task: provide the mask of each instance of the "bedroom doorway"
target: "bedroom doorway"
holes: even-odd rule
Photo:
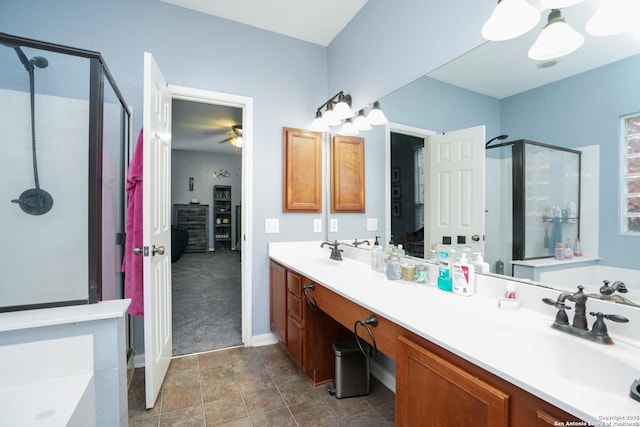
[[[250,254],[242,227],[247,215],[241,207],[247,196],[245,189],[247,178],[244,166],[248,160],[245,156],[247,135],[244,131],[250,121],[250,102],[241,102],[247,98],[185,88],[172,88],[173,95],[172,106],[171,202],[174,255],[172,269],[173,356],[204,352],[248,343],[250,323],[246,321],[250,314],[250,293],[243,288],[251,283],[245,272]],[[229,98],[240,98],[230,103]]]

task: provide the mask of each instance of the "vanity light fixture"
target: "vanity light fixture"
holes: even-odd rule
[[[593,16],[588,21],[585,28],[587,33],[594,36],[609,36],[632,30],[634,22],[640,12],[640,6],[636,0],[606,0],[601,3],[599,8]]]
[[[534,44],[529,50],[528,55],[530,59],[543,61],[557,58],[568,54],[576,50],[581,47],[585,40],[583,35],[575,31],[562,17],[559,9],[552,9],[548,17],[548,21]]]
[[[370,130],[372,125],[386,124],[388,121],[384,114],[380,108],[380,104],[377,100],[367,116],[364,109],[359,110],[358,116],[353,120],[354,113],[351,107],[352,99],[350,95],[341,91],[317,108],[314,120],[309,127],[311,131],[322,132],[328,131],[330,126],[336,126],[342,124],[346,119],[339,132],[342,135],[357,135],[359,131]]]
[[[519,36],[531,30],[540,20],[540,12],[532,6],[525,0],[498,0],[498,3],[491,16],[484,25],[482,29],[482,36],[488,40],[497,41],[508,40]]]
[[[364,131],[372,129],[372,127],[367,118],[365,114],[364,109],[360,109],[354,123],[355,126],[358,131]]]
[[[370,125],[382,125],[388,123],[388,120],[380,108],[380,104],[379,101],[375,101],[373,106],[367,115],[367,119]]]
[[[316,115],[313,121],[310,126],[310,130],[314,131],[315,132],[324,132],[329,130],[329,127],[323,119],[321,110],[317,110]]]
[[[358,135],[359,131],[353,123],[351,118],[348,118],[342,126],[341,130],[339,132],[340,135],[347,136],[353,136]]]

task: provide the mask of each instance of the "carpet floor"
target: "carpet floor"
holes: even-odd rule
[[[189,354],[221,349],[242,344],[241,317],[241,256],[239,251],[218,251],[205,253],[186,253],[176,262],[172,264],[172,276],[173,356]]]

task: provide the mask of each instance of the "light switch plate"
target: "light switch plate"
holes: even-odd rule
[[[335,219],[330,219],[330,232],[337,232],[338,230],[338,220],[334,218]]]
[[[366,227],[367,231],[377,231],[378,229],[378,225],[377,218],[367,218],[367,220]]]
[[[279,233],[279,219],[275,218],[277,219],[265,219],[265,233],[269,234],[278,233]]]
[[[322,232],[322,220],[320,219],[314,219],[313,228],[314,232],[316,232],[317,233]]]

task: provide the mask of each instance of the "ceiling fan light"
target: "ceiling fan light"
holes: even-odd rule
[[[366,115],[365,114],[364,109],[360,109],[358,115],[353,123],[358,131],[364,131],[372,129],[372,127],[367,119]]]
[[[499,0],[498,3],[491,16],[484,25],[482,29],[482,35],[486,40],[499,41],[511,39],[519,36],[531,30],[540,21],[540,12],[529,4],[526,0]]]
[[[540,3],[542,9],[557,9],[566,8],[580,3],[585,0],[541,0]]]
[[[373,107],[369,112],[367,116],[367,120],[370,125],[382,125],[388,123],[388,120],[380,108],[380,104],[379,101],[375,101]]]
[[[553,59],[569,54],[578,49],[584,42],[584,36],[574,30],[562,17],[558,9],[553,9],[549,15],[549,19],[547,24],[529,50],[528,55],[530,59],[542,61]]]
[[[329,130],[328,126],[324,120],[320,111],[321,110],[317,110],[316,115],[314,119],[309,127],[310,130],[317,132],[324,132]]]
[[[358,135],[358,131],[350,118],[348,118],[340,129],[339,134],[345,136],[353,136]]]
[[[594,36],[607,36],[619,34],[633,29],[633,20],[640,12],[640,7],[637,1],[629,0],[608,0],[602,2],[599,8],[596,12],[588,21],[585,28],[587,33]]]

